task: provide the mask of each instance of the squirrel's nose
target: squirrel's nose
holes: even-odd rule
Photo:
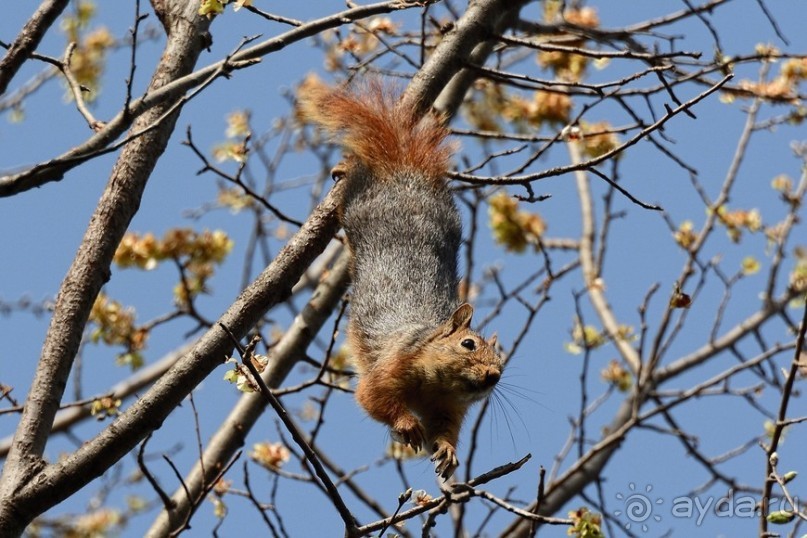
[[[498,370],[492,369],[488,369],[485,373],[482,383],[484,387],[489,388],[493,387],[501,378],[501,374]]]

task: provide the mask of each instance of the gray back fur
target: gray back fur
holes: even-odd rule
[[[363,169],[342,179],[348,182],[342,206],[342,224],[353,252],[353,291],[351,302],[351,317],[355,327],[359,327],[372,347],[377,347],[393,335],[408,337],[415,341],[448,319],[458,304],[457,258],[461,240],[461,219],[448,187],[436,187],[419,173],[403,171],[382,180],[372,176]]]

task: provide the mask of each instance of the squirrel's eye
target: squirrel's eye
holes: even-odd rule
[[[460,345],[465,348],[472,351],[475,350],[476,344],[475,346],[475,341],[472,339],[465,339],[461,341]]]

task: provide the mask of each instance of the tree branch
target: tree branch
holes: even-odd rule
[[[175,103],[189,90],[211,80],[215,75],[227,72],[227,64],[240,66],[274,52],[284,49],[289,45],[317,34],[327,29],[340,26],[348,22],[379,14],[412,7],[418,4],[393,0],[386,2],[358,7],[319,19],[264,41],[232,56],[189,74],[183,74],[170,79],[160,87],[152,87],[141,97],[131,102],[129,108],[121,111],[97,133],[76,147],[57,157],[18,173],[0,177],[0,197],[10,196],[62,179],[65,173],[88,160],[115,150],[117,146],[109,147],[131,124],[132,120],[159,106],[163,111],[171,107],[163,105]],[[151,114],[151,122],[138,122],[142,129],[148,126],[161,116]],[[195,36],[201,43],[203,31]],[[198,15],[193,13],[191,20],[197,19]]]
[[[68,4],[69,0],[45,0],[39,7],[32,17],[26,23],[18,36],[8,49],[7,53],[0,62],[0,95],[5,93],[9,84],[21,66],[36,48],[45,34]]]
[[[117,247],[137,209],[148,179],[172,132],[179,110],[160,127],[127,146],[115,164],[108,183],[59,292],[37,370],[0,479],[0,527],[9,530],[9,534],[21,532],[25,525],[54,499],[46,495],[28,499],[31,504],[18,501],[25,486],[31,486],[31,480],[43,467],[42,455],[72,367],[90,311],[100,289],[110,277],[110,265]],[[208,21],[198,16],[194,5],[184,3],[170,17],[171,30],[162,58],[153,75],[150,88],[155,89],[191,71],[202,49],[199,34],[207,29]],[[156,107],[135,122],[134,129],[148,125],[165,112],[164,107]],[[75,486],[84,482],[77,480]]]

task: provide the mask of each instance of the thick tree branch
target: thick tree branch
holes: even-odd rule
[[[68,0],[46,0],[39,7],[32,17],[25,24],[17,38],[10,46],[7,53],[0,62],[0,95],[5,93],[9,84],[23,63],[29,58],[31,53],[35,50],[44,35],[68,4]]]
[[[177,359],[188,352],[192,346],[186,344],[171,352],[155,362],[140,369],[128,378],[112,386],[107,393],[99,396],[124,399],[149,386],[169,369]],[[92,416],[90,405],[83,405],[78,407],[72,407],[68,409],[62,409],[56,416],[50,431],[51,435],[64,431],[78,423]],[[0,458],[5,458],[11,447],[13,438],[12,436],[0,440]]]
[[[66,498],[115,463],[150,433],[159,427],[167,415],[215,368],[220,365],[233,348],[229,337],[220,327],[214,326],[205,333],[189,353],[184,356],[136,402],[95,438],[86,443],[66,459],[46,467],[35,482],[27,484],[13,496],[15,507],[29,518]],[[244,290],[218,321],[229,327],[235,336],[244,337],[267,310],[289,296],[293,285],[323,249],[337,229],[335,209],[340,190],[338,183],[304,225],[281,251],[278,256],[251,285]]]
[[[109,280],[111,261],[121,239],[138,208],[148,179],[172,132],[179,110],[160,126],[126,147],[115,164],[108,183],[59,292],[37,370],[4,467],[0,489],[0,527],[9,531],[9,535],[19,533],[30,520],[54,502],[54,497],[45,493],[30,498],[28,504],[19,500],[23,489],[44,465],[41,458],[73,364],[91,308],[102,286]],[[181,2],[180,9],[174,8],[169,17],[171,31],[162,58],[153,75],[150,88],[156,89],[191,71],[204,44],[200,36],[207,28],[209,22],[197,16],[195,6]],[[138,118],[133,129],[145,128],[165,113],[165,107],[159,106]],[[83,481],[77,480],[74,485],[79,486]]]

